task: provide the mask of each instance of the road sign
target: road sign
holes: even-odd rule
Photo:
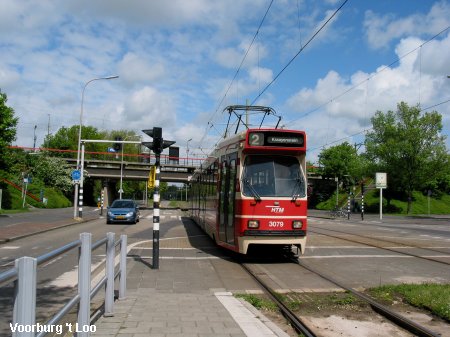
[[[71,174],[72,178],[72,180],[80,180],[81,178],[81,174],[80,170],[73,170]]]
[[[376,173],[376,188],[387,188],[387,174],[385,173]]]

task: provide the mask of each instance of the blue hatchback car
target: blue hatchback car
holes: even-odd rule
[[[134,200],[128,199],[116,199],[111,205],[107,207],[107,218],[106,223],[109,224],[117,222],[127,222],[135,224],[139,221],[140,214],[139,207]]]

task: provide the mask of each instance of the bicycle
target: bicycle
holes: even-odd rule
[[[340,217],[345,218],[349,215],[348,214],[347,210],[346,210],[342,208],[335,207],[334,209],[330,211],[330,216],[334,218]]]

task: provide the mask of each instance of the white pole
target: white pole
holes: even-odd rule
[[[336,210],[338,206],[339,187],[339,179],[340,178],[336,177]]]
[[[382,220],[382,211],[383,195],[383,188],[380,188],[380,220]]]
[[[83,119],[83,115],[84,95],[85,91],[88,84],[94,81],[103,80],[109,80],[118,78],[120,76],[114,75],[116,76],[110,76],[92,79],[86,82],[83,88],[81,98],[80,119],[79,124],[78,141],[77,156],[77,160],[76,169],[79,170],[80,168],[80,162],[81,140],[81,134]],[[75,184],[74,207],[74,218],[76,218],[77,213],[78,201],[79,187],[80,189],[79,183]]]
[[[121,159],[120,176],[120,184],[119,195],[119,199],[122,199],[122,195],[123,191],[122,188],[123,166],[123,152],[124,144],[122,144],[121,149]]]

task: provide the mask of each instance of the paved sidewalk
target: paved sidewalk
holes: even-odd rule
[[[162,251],[159,269],[151,269],[151,241],[134,243],[128,255],[127,264],[127,294],[125,299],[114,301],[114,317],[102,317],[94,323],[97,331],[91,336],[100,337],[113,336],[122,337],[155,336],[173,337],[208,336],[228,337],[263,336],[289,336],[246,302],[236,298],[224,288],[219,275],[208,260],[220,258],[213,255],[216,249],[208,253],[208,246],[212,242],[204,236],[196,236],[196,238],[173,240],[170,245],[174,247],[174,251]],[[194,243],[189,247],[185,247],[187,242]]]

